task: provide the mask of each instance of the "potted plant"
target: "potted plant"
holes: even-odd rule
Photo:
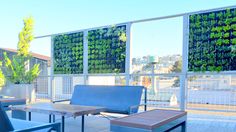
[[[5,95],[9,96],[13,96],[19,98],[25,98],[28,100],[27,101],[31,102],[35,100],[35,89],[33,83],[32,85],[33,82],[38,76],[40,72],[39,69],[39,64],[35,64],[33,67],[29,67],[29,62],[32,57],[29,51],[30,43],[33,39],[33,21],[32,16],[28,18],[24,19],[24,26],[22,30],[19,34],[19,40],[17,50],[17,54],[12,57],[12,60],[8,57],[6,51],[4,54],[3,64],[4,68],[4,72],[7,82],[8,80],[11,84],[8,86],[3,88],[1,92]]]

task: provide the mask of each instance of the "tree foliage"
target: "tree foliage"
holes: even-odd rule
[[[4,54],[4,59],[3,61],[6,68],[6,70],[4,71],[6,74],[6,78],[11,82],[15,84],[29,84],[33,82],[35,78],[39,75],[40,71],[39,70],[39,64],[35,64],[32,68],[28,68],[30,60],[32,57],[29,51],[31,41],[33,40],[33,28],[34,22],[32,17],[30,17],[25,19],[24,20],[24,26],[22,30],[19,34],[19,41],[17,47],[17,54],[14,56],[13,56],[12,60],[8,57],[6,51]]]
[[[0,87],[4,86],[5,82],[5,77],[1,69],[0,70]],[[0,66],[2,66],[2,63],[0,61]]]
[[[177,73],[182,71],[182,60],[179,60],[175,62],[171,70],[171,72]],[[180,81],[179,77],[177,78],[176,78],[174,82],[173,87],[179,87],[180,85]]]
[[[175,72],[175,73],[183,71],[182,70],[182,60],[179,60],[175,62],[171,70],[171,72]]]

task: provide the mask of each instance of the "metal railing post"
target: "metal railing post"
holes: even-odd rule
[[[183,64],[182,62],[182,75],[180,77],[180,109],[184,111],[185,111],[186,107],[187,99],[186,95],[187,96],[187,79],[188,63],[188,43],[189,37],[188,39],[189,33],[189,17],[190,16],[186,15],[184,16],[183,17],[183,39],[182,60]]]
[[[88,38],[87,40],[88,34],[88,30],[84,30],[83,33],[84,33],[83,40],[83,48],[84,46],[83,51],[84,51],[83,54],[83,73],[84,81],[84,85],[88,85]]]
[[[131,41],[132,43],[131,38],[131,25],[133,24],[129,23],[126,25],[126,58],[125,71],[126,85],[130,85],[130,81],[131,65]]]

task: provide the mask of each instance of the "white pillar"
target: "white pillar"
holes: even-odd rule
[[[189,35],[189,17],[190,16],[186,15],[184,16],[183,17],[183,39],[182,56],[182,75],[180,77],[180,108],[181,110],[185,110],[186,109],[187,97],[187,82],[188,78],[187,80],[188,64],[188,51]]]
[[[133,24],[129,23],[126,25],[126,58],[125,67],[125,71],[126,85],[130,85],[130,79],[131,75],[130,77],[131,69],[131,64],[132,66],[131,61],[131,25]]]
[[[156,62],[152,62],[154,63],[151,63],[152,69],[152,74],[151,78],[152,84],[152,89],[155,95],[157,93],[156,84],[157,86],[156,79],[156,78],[154,74],[155,74],[155,68]]]
[[[51,55],[50,68],[51,66],[50,71],[49,77],[50,79],[50,86],[48,90],[48,94],[51,98],[51,100],[52,102],[55,98],[55,90],[54,85],[55,87],[54,82],[54,62],[53,64],[54,60],[54,44],[53,37],[55,36],[51,36]]]
[[[83,69],[84,81],[84,85],[88,85],[88,39],[87,38],[88,34],[88,30],[84,30],[83,35]]]

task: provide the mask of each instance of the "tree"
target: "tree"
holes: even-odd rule
[[[17,54],[10,60],[5,51],[4,54],[4,60],[3,60],[5,68],[7,69],[3,72],[6,73],[6,78],[11,82],[15,84],[29,84],[33,82],[35,78],[39,75],[40,71],[39,70],[39,64],[35,64],[32,68],[27,67],[29,66],[29,62],[32,57],[30,52],[29,51],[31,41],[34,39],[33,34],[33,28],[34,22],[32,17],[31,17],[24,19],[24,26],[22,30],[19,34],[19,41],[17,47]]]
[[[5,78],[4,73],[3,75],[1,68],[0,71],[0,90],[3,85],[4,87],[5,82]],[[2,63],[0,61],[0,66],[2,66]]]
[[[171,72],[177,73],[182,71],[182,60],[179,60],[175,62],[171,70]],[[175,87],[179,87],[180,85],[180,81],[179,77],[177,78],[176,78],[173,85],[171,86]]]

